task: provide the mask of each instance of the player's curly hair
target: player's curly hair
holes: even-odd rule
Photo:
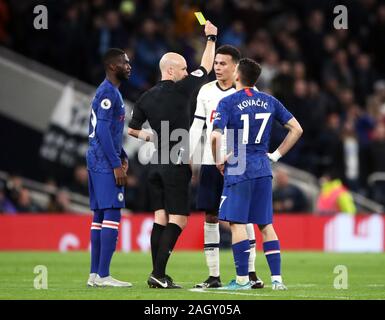
[[[249,58],[243,58],[239,61],[238,68],[238,72],[240,77],[240,81],[243,85],[251,87],[255,86],[256,83],[261,73],[261,68],[260,64]]]

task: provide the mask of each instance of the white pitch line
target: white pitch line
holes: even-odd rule
[[[292,287],[295,288],[293,287],[298,288],[304,288],[315,287],[318,285],[314,284],[291,284],[287,287],[292,288]]]
[[[225,294],[234,295],[250,296],[259,297],[279,297],[279,295],[269,294],[255,294],[243,292],[236,292],[220,291],[216,291],[212,290],[208,291],[204,289],[197,288],[195,289],[189,289],[190,292],[204,293]],[[346,300],[352,299],[351,297],[337,296],[315,296],[297,295],[293,295],[288,298],[302,298],[315,299],[319,298],[332,299],[348,299]]]
[[[385,287],[385,284],[370,284],[368,285],[366,286],[368,287]]]

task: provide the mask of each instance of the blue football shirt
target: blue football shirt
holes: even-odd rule
[[[91,113],[89,125],[89,146],[86,157],[88,169],[95,172],[106,173],[112,172],[114,168],[120,166],[121,162],[121,157],[125,155],[122,145],[125,114],[125,106],[121,95],[119,91],[109,80],[105,79],[96,90],[96,93],[91,105]]]
[[[281,125],[285,125],[293,116],[276,98],[267,94],[254,90],[250,88],[246,88],[224,98],[219,102],[215,119],[213,125],[213,129],[219,129],[223,132],[226,127],[227,131],[227,152],[233,151],[233,153],[225,167],[225,185],[229,185],[243,181],[260,177],[272,175],[270,161],[267,156],[270,140],[270,136],[273,120],[276,119]]]

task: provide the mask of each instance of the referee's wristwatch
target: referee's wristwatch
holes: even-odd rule
[[[209,41],[216,42],[217,40],[217,36],[215,35],[208,35],[207,37],[207,41]]]

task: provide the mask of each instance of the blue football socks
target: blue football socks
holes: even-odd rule
[[[233,253],[237,276],[248,276],[248,263],[250,252],[250,244],[248,239],[241,241],[234,244],[232,246]]]
[[[102,227],[102,223],[104,215],[102,210],[95,210],[94,212],[93,221],[91,227],[91,268],[90,273],[96,273],[98,272],[100,253],[100,246],[101,242],[100,239]]]
[[[263,248],[272,276],[277,276],[281,274],[281,264],[280,247],[279,240],[275,240],[271,241],[268,241],[263,243]]]
[[[115,250],[118,236],[119,225],[121,216],[120,209],[105,209],[104,212],[104,218],[103,220],[100,240],[101,244],[100,257],[98,272],[99,277],[106,277],[110,275],[109,270],[112,257]]]

